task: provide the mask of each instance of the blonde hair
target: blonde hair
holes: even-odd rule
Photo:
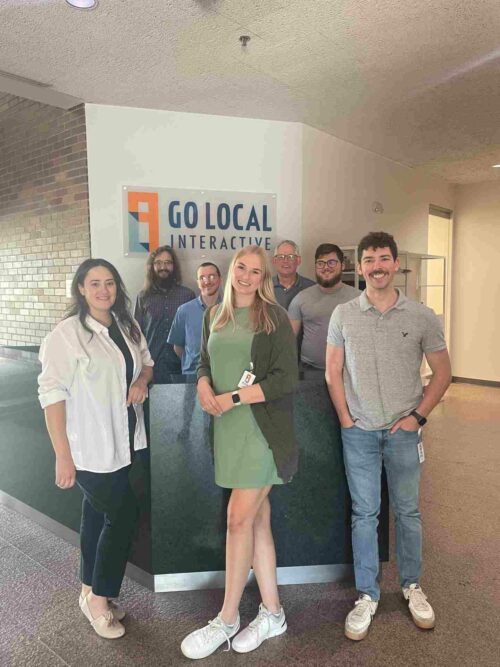
[[[255,333],[265,332],[269,334],[276,330],[276,322],[269,309],[269,305],[277,305],[272,280],[272,270],[265,250],[261,246],[249,245],[237,251],[230,263],[221,307],[219,312],[216,316],[213,325],[214,330],[221,329],[230,322],[236,327],[234,295],[232,280],[236,263],[244,256],[251,254],[256,255],[260,258],[262,270],[262,279],[255,295],[254,301],[250,308],[250,324]]]

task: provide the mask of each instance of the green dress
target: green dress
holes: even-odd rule
[[[278,475],[272,452],[253,416],[250,405],[241,405],[235,407],[221,416],[214,419],[215,480],[217,485],[227,488],[254,488],[283,483]],[[235,308],[236,330],[231,322],[223,328],[210,333],[207,346],[209,354],[213,386],[216,394],[235,391],[244,371],[250,369],[252,344],[254,333],[249,325],[249,308]]]

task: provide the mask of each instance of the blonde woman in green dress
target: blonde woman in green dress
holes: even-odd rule
[[[293,432],[292,395],[298,380],[296,343],[286,311],[277,304],[273,291],[271,268],[266,253],[261,247],[249,246],[238,251],[231,262],[222,303],[206,313],[204,321],[200,365],[198,369],[198,397],[202,408],[214,418],[215,481],[218,485],[232,490],[227,512],[226,567],[226,586],[223,606],[216,618],[184,639],[180,648],[186,657],[196,659],[208,656],[224,643],[238,652],[244,653],[254,650],[265,640],[285,633],[287,626],[277,587],[276,556],[271,527],[271,510],[268,495],[273,485],[289,482],[297,468],[297,447]],[[257,617],[240,633],[239,605],[250,569],[253,568],[262,599]]]

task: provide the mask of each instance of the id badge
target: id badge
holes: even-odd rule
[[[422,464],[425,460],[424,448],[423,441],[422,429],[420,428],[418,432],[418,440],[417,445],[419,461]]]
[[[253,367],[253,363],[250,363],[250,369],[244,371],[240,380],[238,384],[238,388],[244,388],[250,386],[255,382],[256,376],[252,373]]]

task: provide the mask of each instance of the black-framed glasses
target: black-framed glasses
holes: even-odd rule
[[[173,260],[157,260],[153,262],[153,264],[156,268],[160,268],[166,266],[166,267],[173,266],[174,263]]]
[[[328,260],[316,260],[315,264],[317,268],[322,269],[326,267],[327,266],[332,269],[336,267],[340,262],[336,259],[330,259]]]
[[[295,254],[278,254],[274,257],[279,261],[286,261],[284,260],[294,261],[299,256]]]

